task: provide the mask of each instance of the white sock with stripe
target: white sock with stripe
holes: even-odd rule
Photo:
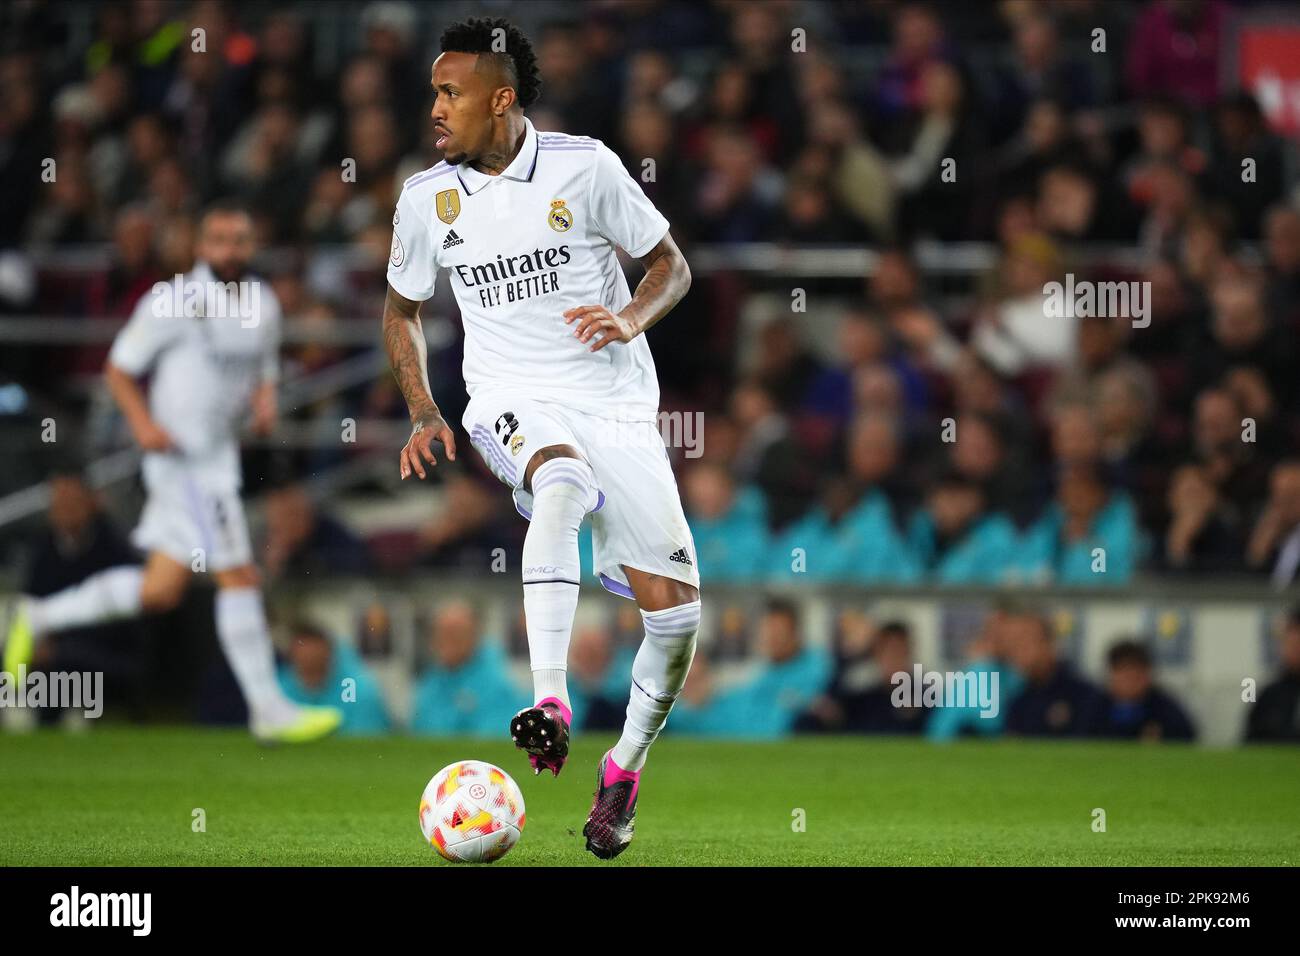
[[[586,514],[594,508],[598,497],[594,474],[587,462],[571,458],[559,458],[544,462],[534,472],[531,480],[533,505],[532,516],[523,547],[522,572],[526,625],[536,701],[554,696],[570,707],[566,678],[568,649],[579,595],[580,569],[578,543],[578,531]]]
[[[643,767],[649,749],[666,722],[670,711],[685,682],[694,655],[701,618],[701,601],[697,601],[664,610],[641,612],[645,628],[645,636],[633,662],[631,691],[622,735],[612,751],[614,762],[622,769],[635,772]]]
[[[215,599],[216,631],[224,654],[242,692],[249,710],[250,722],[274,725],[284,724],[294,717],[297,707],[283,692],[276,676],[273,650],[261,592],[256,588],[220,588]]]

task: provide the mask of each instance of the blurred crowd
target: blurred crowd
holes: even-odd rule
[[[1079,673],[1059,620],[1027,604],[999,603],[953,635],[945,664],[986,683],[990,699],[943,697],[927,700],[899,690],[896,674],[917,680],[918,661],[911,626],[903,620],[877,620],[851,604],[838,610],[826,640],[808,630],[799,603],[773,598],[760,609],[725,603],[695,659],[668,726],[671,733],[744,738],[778,738],[794,733],[924,734],[933,740],[1004,735],[1193,740],[1197,730],[1177,696],[1157,682],[1156,637],[1121,637],[1108,648],[1104,681],[1100,687]],[[531,704],[527,673],[528,645],[521,604],[505,634],[489,632],[480,606],[453,597],[415,616],[413,648],[400,644],[391,603],[379,599],[357,606],[352,633],[334,632],[306,616],[283,620],[280,679],[288,695],[306,704],[344,704],[344,732],[490,736],[500,732],[501,716]],[[245,718],[239,691],[213,648],[212,617],[196,591],[179,611],[152,622],[152,641],[142,626],[117,624],[60,633],[42,644],[36,667],[50,671],[101,670],[116,711],[135,717],[157,715],[159,687],[188,713],[207,723],[241,723]],[[37,541],[23,592],[43,596],[130,558],[130,549],[80,475],[55,475],[48,526]],[[608,618],[579,620],[569,650],[569,688],[578,729],[611,732],[622,726],[634,656],[644,634],[641,619],[633,602],[617,601]],[[1249,741],[1300,741],[1300,610],[1299,606],[1283,619],[1276,641],[1278,673],[1262,684],[1251,704],[1244,737]],[[392,693],[394,676],[411,687],[400,703]],[[178,662],[207,662],[179,669]]]
[[[1251,92],[1224,88],[1233,7],[1215,0],[825,3],[626,0],[571,7],[543,3],[503,5],[532,35],[544,80],[535,125],[605,139],[668,217],[683,249],[751,242],[869,247],[876,255],[867,276],[846,283],[790,281],[726,271],[698,277],[690,297],[653,335],[667,409],[704,413],[703,456],[675,454],[704,580],[1124,584],[1137,573],[1251,575],[1288,586],[1300,567],[1300,404],[1293,372],[1300,324],[1300,211],[1290,187],[1294,145],[1274,134]],[[153,281],[190,267],[196,209],[215,195],[240,195],[255,208],[262,241],[283,253],[267,267],[288,316],[325,332],[341,323],[378,321],[394,201],[404,178],[436,161],[428,118],[428,68],[440,29],[476,5],[375,2],[351,11],[350,45],[326,64],[321,41],[337,5],[255,8],[212,1],[97,4],[85,44],[61,27],[68,4],[11,4],[0,59],[0,244],[25,256],[94,242],[111,247],[111,265],[77,281],[0,269],[0,300],[7,311],[121,319]],[[290,484],[268,498],[267,562],[272,572],[316,566],[360,572],[426,566],[475,568],[523,535],[489,476],[473,465],[443,478],[441,503],[423,528],[362,541],[304,487]],[[1043,287],[1066,279],[1146,282],[1148,315],[1047,317]],[[959,296],[920,268],[916,242],[933,239],[989,242],[996,261]],[[389,377],[298,411],[303,421],[405,420],[402,400]],[[452,421],[462,401],[458,342],[430,357],[436,396]],[[352,353],[326,336],[285,349],[292,371],[320,370]],[[809,311],[752,322],[751,304],[765,293],[788,302],[792,285],[809,285]],[[376,448],[366,441],[298,456],[282,473],[300,476]],[[91,348],[60,371],[94,372],[103,354]],[[456,320],[444,283],[435,310]],[[792,28],[806,30],[806,49],[792,50]],[[58,178],[37,186],[47,156]]]
[[[1107,650],[1103,683],[1095,684],[1080,673],[1063,652],[1054,623],[1048,616],[1027,607],[995,607],[965,646],[961,672],[985,681],[992,694],[983,700],[938,690],[933,699],[907,689],[919,668],[908,623],[896,620],[876,622],[858,610],[843,611],[830,647],[805,641],[799,605],[772,599],[758,618],[750,635],[727,631],[699,652],[668,724],[668,734],[774,740],[794,734],[916,734],[939,742],[967,736],[1076,737],[1192,742],[1198,730],[1176,695],[1160,685],[1149,641],[1132,638],[1117,639]],[[346,706],[345,732],[363,734],[401,728],[417,734],[496,735],[501,713],[529,705],[528,689],[509,680],[506,659],[513,642],[484,638],[471,604],[450,600],[431,616],[408,721],[394,723],[366,661],[382,660],[385,647],[362,638],[359,651],[310,624],[298,624],[281,679],[290,695],[306,703],[333,703],[348,677],[357,681],[357,697]],[[622,628],[615,626],[578,628],[571,645],[569,679],[576,728],[585,731],[617,731],[622,725],[639,627]],[[1300,705],[1300,608],[1286,617],[1280,642],[1280,673],[1260,690],[1244,731],[1247,742],[1300,740],[1293,716]],[[717,670],[739,661],[747,637],[757,646],[757,658],[720,681]],[[360,629],[371,637],[383,622],[368,614]]]

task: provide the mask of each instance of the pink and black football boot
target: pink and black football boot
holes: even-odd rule
[[[548,696],[531,707],[521,710],[511,719],[510,732],[516,747],[527,753],[535,774],[540,774],[544,769],[550,770],[557,778],[566,761],[569,748],[569,731],[572,721],[571,710],[557,698]]]
[[[587,849],[600,859],[612,859],[621,853],[630,843],[633,836],[640,771],[633,772],[622,769],[613,761],[612,751],[606,753],[600,762],[594,803],[583,830]]]

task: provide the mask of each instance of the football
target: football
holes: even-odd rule
[[[424,789],[419,808],[419,821],[423,836],[442,857],[453,862],[489,863],[501,858],[518,842],[525,823],[525,805],[521,791],[513,779],[498,767],[481,761],[466,760],[453,763],[436,773]]]

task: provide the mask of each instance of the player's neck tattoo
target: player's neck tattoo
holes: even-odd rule
[[[506,134],[504,142],[492,144],[486,152],[471,162],[471,167],[480,172],[493,176],[498,175],[508,167],[522,148],[526,135],[526,129],[521,116],[516,125],[509,117],[504,128]]]

